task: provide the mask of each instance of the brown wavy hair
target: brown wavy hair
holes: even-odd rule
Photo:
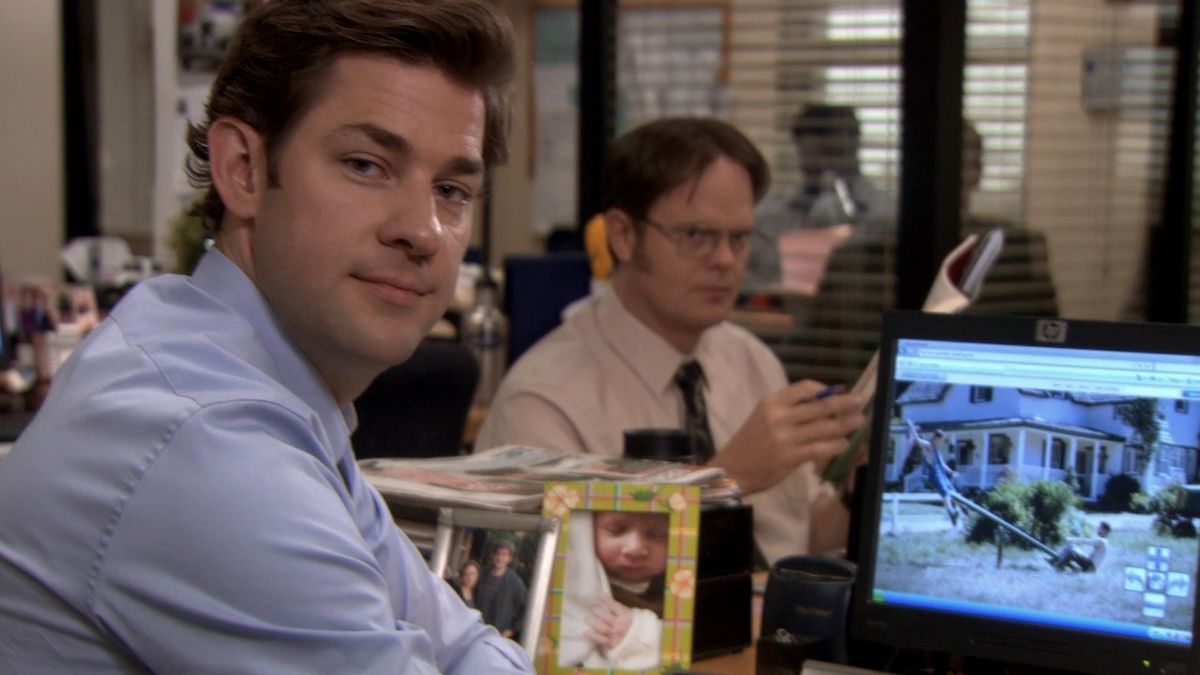
[[[636,222],[644,218],[654,203],[668,192],[689,181],[695,181],[719,158],[726,157],[743,167],[749,173],[755,202],[764,196],[770,184],[770,171],[765,159],[752,142],[733,125],[715,118],[677,118],[658,119],[638,127],[620,137],[610,146],[604,166],[601,209],[620,208]]]
[[[277,184],[275,158],[289,131],[316,101],[332,64],[338,56],[350,54],[384,55],[408,64],[434,67],[458,84],[481,92],[486,111],[483,161],[489,168],[507,161],[508,87],[514,72],[514,41],[511,23],[504,14],[479,0],[273,0],[259,4],[242,23],[212,87],[204,123],[189,126],[187,140],[191,153],[185,169],[192,185],[207,192],[194,210],[211,233],[218,230],[226,209],[211,180],[207,134],[213,120],[228,116],[244,121],[263,137],[268,157],[268,176],[272,184]]]

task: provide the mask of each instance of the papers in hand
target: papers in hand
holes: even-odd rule
[[[982,235],[970,235],[943,260],[924,303],[923,311],[935,313],[956,313],[964,309],[978,297],[987,273],[1003,248],[1003,232],[999,229],[993,229]]]
[[[702,501],[736,498],[741,493],[733,482],[725,478],[723,469],[652,460],[629,459],[513,445],[506,445],[471,455],[443,458],[421,459],[380,458],[359,460],[359,466],[367,481],[389,500],[421,505],[470,507],[496,510],[537,512],[541,507],[545,482],[602,480],[620,482],[689,484],[702,486]]]
[[[976,300],[981,290],[984,279],[1003,248],[1004,238],[1002,229],[992,229],[980,236],[971,249],[970,256],[958,276],[958,288],[972,301]]]
[[[981,235],[970,235],[943,260],[922,308],[924,312],[949,314],[961,312],[978,297],[987,274],[1003,247],[1004,237],[1001,229],[993,229]],[[849,447],[831,462],[822,473],[822,479],[840,486],[847,480],[858,456],[864,449],[864,444],[871,422],[869,415],[867,422],[851,439]],[[869,412],[877,381],[878,353],[876,351],[850,391],[863,396]]]

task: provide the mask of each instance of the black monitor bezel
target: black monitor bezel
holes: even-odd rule
[[[1200,592],[1200,569],[1193,573],[1197,610],[1193,612],[1192,647],[1162,644],[1058,628],[1037,627],[914,608],[871,603],[875,567],[874,548],[880,526],[886,444],[878,439],[888,439],[893,392],[891,385],[895,364],[895,344],[903,338],[1194,355],[1200,355],[1200,327],[1171,324],[1142,324],[1004,316],[941,315],[898,310],[883,315],[877,388],[873,405],[870,454],[864,482],[858,486],[859,536],[852,543],[858,567],[851,608],[850,629],[854,639],[902,648],[997,660],[1007,663],[1084,672],[1159,672],[1158,667],[1191,668],[1200,665]]]

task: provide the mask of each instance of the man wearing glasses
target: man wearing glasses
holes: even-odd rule
[[[726,123],[711,119],[661,119],[633,130],[612,144],[605,166],[602,205],[615,267],[609,289],[588,299],[560,326],[523,355],[504,380],[476,441],[477,450],[512,443],[613,456],[621,456],[626,428],[687,428],[700,461],[723,467],[748,495],[755,508],[755,537],[768,564],[785,555],[834,549],[844,545],[847,514],[831,488],[819,484],[817,472],[847,446],[847,437],[863,423],[864,400],[854,394],[830,394],[822,383],[806,380],[789,385],[779,358],[749,332],[726,321],[734,305],[745,270],[756,204],[769,187],[769,168],[748,138]]]

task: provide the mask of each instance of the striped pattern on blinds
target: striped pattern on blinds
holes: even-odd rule
[[[1170,50],[1157,46],[1164,28],[1173,20],[1173,3],[1154,0],[967,0],[964,114],[982,138],[982,177],[971,197],[966,232],[999,225],[1014,230],[1007,272],[996,271],[988,281],[984,311],[1065,315],[1074,318],[1140,319],[1146,233],[1159,216],[1172,67]],[[862,173],[890,195],[898,190],[901,10],[899,0],[729,0],[725,2],[627,3],[621,10],[619,45],[620,129],[666,114],[711,114],[729,119],[753,139],[772,164],[775,195],[792,191],[802,180],[790,128],[795,112],[809,102],[853,105],[861,130],[858,158]],[[894,245],[883,237],[846,253],[849,267],[832,265],[819,304],[788,299],[795,322],[791,330],[772,329],[769,336],[794,376],[817,376],[834,382],[852,378],[861,358],[826,366],[827,356],[849,349],[869,355],[880,310],[892,303],[894,263],[885,254]]]

